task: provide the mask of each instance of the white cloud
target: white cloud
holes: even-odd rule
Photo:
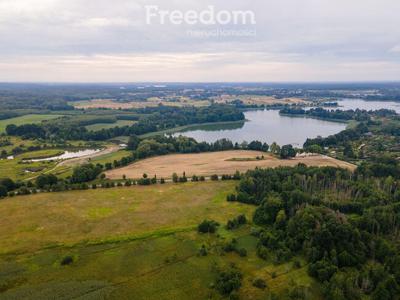
[[[96,78],[103,81],[128,80],[151,80],[151,76],[163,81],[173,78],[179,81],[213,78],[218,81],[240,79],[259,81],[276,79],[285,80],[313,80],[323,78],[330,80],[342,80],[343,76],[350,79],[352,62],[354,79],[385,79],[400,80],[398,71],[399,56],[400,19],[398,15],[400,4],[399,0],[254,0],[250,1],[234,0],[209,0],[205,2],[194,0],[46,0],[0,0],[0,80],[40,80],[91,81]],[[217,9],[234,10],[253,10],[256,15],[257,37],[201,38],[190,37],[186,33],[187,29],[205,29],[201,26],[145,25],[145,4],[158,5],[161,9],[202,10],[213,4]],[[23,72],[26,67],[30,72]]]
[[[266,81],[270,82],[285,81],[298,81],[373,80],[393,80],[400,72],[400,63],[395,63],[388,61],[331,62],[303,61],[291,58],[285,59],[276,57],[272,54],[258,53],[220,52],[218,53],[150,53],[117,55],[71,56],[54,56],[20,57],[13,59],[0,58],[0,81],[35,81],[74,82],[78,81],[89,82],[122,82],[145,81],[218,81]]]
[[[398,45],[397,45],[391,48],[389,51],[390,52],[396,53],[400,53],[400,44]]]

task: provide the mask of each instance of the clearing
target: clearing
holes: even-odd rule
[[[98,123],[86,126],[85,127],[87,130],[92,131],[99,131],[103,129],[108,129],[118,127],[131,126],[136,123],[137,123],[136,121],[124,120],[118,120],[117,122],[113,123]]]
[[[106,240],[124,240],[128,238],[138,238],[168,231],[173,231],[191,230],[205,218],[209,218],[225,222],[229,218],[241,213],[249,213],[253,211],[254,207],[238,203],[230,203],[226,201],[226,196],[234,190],[235,182],[210,182],[201,183],[173,184],[157,185],[145,187],[141,186],[56,193],[42,193],[34,195],[24,196],[2,200],[0,204],[0,253],[15,251],[30,251],[37,250],[50,245],[73,245],[82,241],[98,242]]]
[[[258,167],[267,168],[283,166],[295,166],[300,163],[306,164],[308,166],[328,166],[346,168],[354,171],[355,166],[349,163],[320,155],[302,157],[298,157],[288,160],[281,160],[265,152],[238,150],[214,152],[195,154],[175,154],[155,157],[139,161],[126,167],[112,170],[106,172],[106,176],[111,179],[120,179],[125,175],[129,178],[140,178],[145,173],[152,177],[154,174],[158,177],[170,178],[174,172],[181,174],[185,171],[187,176],[198,175],[209,175],[216,174],[220,175],[227,174],[233,174],[237,171],[243,172]],[[264,160],[257,160],[256,157],[264,156]]]
[[[293,262],[278,265],[273,263],[273,258],[262,260],[256,254],[257,239],[250,234],[252,223],[230,232],[224,226],[228,219],[244,213],[250,221],[255,207],[226,201],[226,195],[234,191],[236,182],[230,181],[157,185],[145,187],[140,186],[95,190],[40,194],[6,199],[0,202],[0,280],[1,286],[0,299],[135,299],[142,300],[225,299],[214,289],[210,288],[216,277],[216,268],[226,268],[233,263],[242,270],[243,278],[240,299],[267,300],[270,292],[280,294],[287,288],[296,285],[309,287],[311,295],[308,299],[322,299],[314,280],[307,275],[307,265],[302,261],[302,268],[293,268]],[[221,223],[217,234],[198,234],[195,228],[205,218],[217,220]],[[221,253],[221,247],[233,238],[237,239],[238,247],[246,249],[247,257],[241,257],[235,253]],[[253,278],[263,278],[267,284],[265,291],[255,288],[252,284]],[[198,256],[202,244],[207,247],[208,256]],[[67,256],[73,258],[70,265],[62,266],[61,262]]]

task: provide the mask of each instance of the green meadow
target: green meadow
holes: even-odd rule
[[[31,115],[26,115],[19,117],[4,120],[0,120],[0,133],[3,133],[8,125],[13,124],[19,126],[25,124],[31,124],[40,123],[43,121],[54,119],[61,117],[63,116],[61,115],[47,115],[33,114],[29,114]]]
[[[98,131],[104,129],[111,129],[109,128],[119,127],[130,126],[136,123],[135,121],[125,120],[117,120],[117,122],[113,123],[99,123],[91,125],[85,126],[86,129],[90,131]]]
[[[272,261],[260,259],[256,254],[257,239],[250,234],[252,223],[230,232],[225,227],[226,221],[244,213],[250,221],[254,210],[253,206],[226,201],[226,196],[234,191],[236,182],[230,181],[200,183],[168,184],[145,187],[139,186],[57,193],[45,193],[8,199],[0,201],[0,214],[8,217],[0,220],[0,288],[3,292],[0,299],[200,299],[224,299],[212,286],[218,269],[226,268],[234,264],[244,273],[240,293],[241,299],[267,299],[272,291],[278,295],[294,285],[310,286],[313,297],[307,299],[320,299],[320,292],[313,281],[307,274],[307,267],[303,262],[301,267],[294,267],[292,262],[276,266]],[[221,224],[216,234],[199,234],[195,228],[203,219],[213,219]],[[225,253],[220,248],[234,237],[239,247],[247,250],[247,256],[242,257],[235,253]],[[263,278],[268,286],[264,289],[255,288],[252,283],[255,278]],[[207,249],[208,256],[199,256],[199,249],[204,245]],[[73,262],[61,265],[67,256]]]

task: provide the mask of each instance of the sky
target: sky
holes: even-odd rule
[[[394,0],[180,0],[0,0],[0,81],[7,82],[230,82],[380,81],[400,81],[400,1]],[[174,24],[167,16],[163,25],[157,13],[148,17],[149,6],[158,7],[158,11],[177,11],[183,14],[193,10],[198,14],[213,7],[215,16],[222,11],[229,13],[235,11],[252,12],[255,22],[240,23],[214,24],[190,23]]]

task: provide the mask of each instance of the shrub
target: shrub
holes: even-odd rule
[[[232,241],[228,243],[223,246],[223,250],[228,253],[231,252],[236,251],[236,247],[237,241],[234,239],[232,239]]]
[[[6,187],[2,185],[0,185],[0,198],[2,197],[6,197],[8,193],[8,191]]]
[[[227,201],[230,202],[235,202],[236,200],[236,195],[234,194],[229,194],[227,197]]]
[[[66,256],[62,259],[60,264],[63,266],[72,264],[74,262],[74,258],[71,256]]]
[[[211,176],[211,180],[214,181],[218,181],[219,179],[218,175],[216,174],[215,174]]]
[[[238,253],[240,257],[246,257],[247,255],[247,250],[244,248],[240,248],[242,249],[237,250],[237,254]]]
[[[216,230],[219,225],[218,223],[212,220],[204,220],[203,222],[198,225],[198,232],[203,233],[215,233]]]
[[[253,281],[253,286],[258,288],[261,289],[265,289],[267,285],[266,286],[266,281],[260,278],[258,278]]]
[[[178,183],[179,178],[177,174],[175,173],[173,173],[172,178],[172,179],[174,183]]]
[[[75,168],[71,177],[71,183],[82,183],[94,180],[97,176],[101,173],[102,169],[101,167],[96,165],[96,166],[92,164],[86,164],[88,165],[83,165]]]
[[[300,269],[301,267],[301,262],[298,260],[294,260],[293,265],[294,268],[296,269]]]
[[[202,256],[207,256],[208,254],[208,252],[205,246],[206,245],[202,245],[202,246],[199,251],[199,255]]]
[[[179,182],[182,183],[186,183],[188,180],[186,176],[184,175],[181,177],[179,177]]]
[[[225,271],[221,271],[217,276],[215,283],[215,287],[220,294],[223,295],[228,295],[232,293],[233,291],[237,291],[241,287],[242,275],[240,271],[234,268],[230,269],[232,270]]]
[[[269,253],[267,248],[261,245],[257,247],[257,253],[258,257],[259,257],[264,260],[267,260],[269,255]]]
[[[232,230],[237,228],[247,223],[247,220],[244,214],[240,215],[234,219],[232,220],[228,220],[227,225],[228,226],[226,226],[228,230]]]

